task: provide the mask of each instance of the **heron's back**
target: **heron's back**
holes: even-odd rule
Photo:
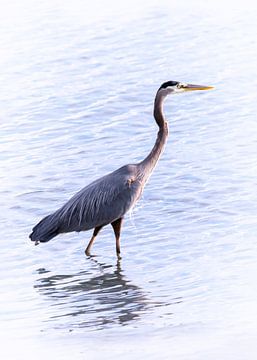
[[[47,241],[58,234],[67,232],[88,230],[102,225],[106,225],[124,216],[127,211],[133,206],[140,196],[142,190],[142,186],[139,175],[137,165],[127,165],[103,177],[98,179],[87,186],[74,195],[68,202],[55,212],[42,220],[34,229],[30,237],[34,241]]]
[[[140,195],[140,183],[137,181],[132,181],[134,172],[134,165],[127,165],[95,181],[84,188],[76,194],[60,209],[56,212],[56,216],[61,219],[61,232],[88,230],[97,226],[107,224],[119,218],[124,216],[127,211],[132,207]]]

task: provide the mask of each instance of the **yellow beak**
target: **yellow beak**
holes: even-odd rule
[[[210,90],[215,88],[213,86],[197,85],[189,84],[185,84],[183,87],[184,90],[187,91],[202,90]]]

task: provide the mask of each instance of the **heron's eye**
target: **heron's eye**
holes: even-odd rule
[[[180,89],[184,87],[185,86],[181,83],[179,83],[178,85],[177,83],[177,88]]]

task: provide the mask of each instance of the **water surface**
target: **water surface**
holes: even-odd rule
[[[27,0],[22,4],[11,2],[0,14],[1,132],[0,146],[1,244],[1,332],[3,359],[23,358],[88,359],[148,358],[153,359],[255,359],[257,354],[256,339],[256,255],[256,209],[257,137],[256,114],[256,9],[251,2],[239,2],[231,8],[228,2],[215,2],[215,6],[199,1],[187,3],[156,1],[118,5],[106,9],[103,3],[97,2],[91,7],[85,1],[45,1],[37,3]],[[167,99],[164,109],[170,124],[170,137],[164,153],[137,206],[126,218],[121,238],[122,260],[117,262],[111,226],[103,229],[93,248],[94,258],[86,258],[83,253],[91,233],[67,234],[36,247],[27,239],[31,229],[41,218],[59,207],[73,194],[91,181],[125,164],[140,161],[150,150],[155,140],[157,129],[152,117],[152,105],[156,90],[165,80],[177,80],[214,85],[216,89],[212,92],[187,94]]]

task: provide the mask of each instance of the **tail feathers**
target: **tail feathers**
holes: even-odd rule
[[[55,218],[54,214],[51,214],[42,219],[32,230],[32,232],[29,236],[31,240],[35,242],[35,246],[41,242],[46,242],[50,240],[59,234],[58,227],[59,229],[58,222]]]

